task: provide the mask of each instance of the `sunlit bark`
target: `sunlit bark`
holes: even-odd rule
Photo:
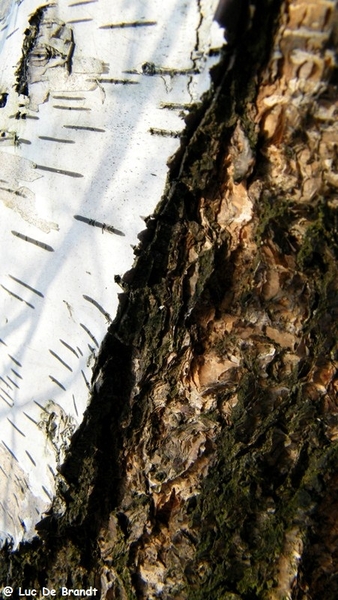
[[[123,280],[119,313],[108,334],[95,365],[93,398],[62,471],[67,487],[60,496],[67,506],[63,517],[58,518],[56,509],[40,526],[42,541],[21,550],[15,556],[3,555],[2,573],[11,565],[7,584],[83,587],[96,586],[104,598],[224,599],[333,599],[338,595],[336,559],[337,383],[337,147],[335,46],[336,42],[336,4],[327,0],[279,2],[264,0],[252,7],[251,18],[215,74],[215,89],[195,118],[195,129],[173,170],[164,197],[149,225],[134,268]]]

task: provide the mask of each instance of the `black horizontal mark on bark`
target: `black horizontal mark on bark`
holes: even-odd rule
[[[16,29],[11,32],[11,33],[6,36],[6,39],[8,39],[13,35],[20,29],[18,28],[16,28]]]
[[[65,125],[62,127],[75,130],[81,130],[95,132],[100,132],[104,133],[106,131],[103,129],[97,128],[89,126],[70,125],[69,125]]]
[[[17,196],[24,197],[26,198],[27,197],[26,194],[25,194],[20,191],[11,189],[6,187],[0,186],[0,190],[2,190],[13,194]]]
[[[99,0],[85,0],[83,1],[77,2],[70,4],[69,3],[69,7],[74,7],[88,4],[95,3]]]
[[[11,370],[18,378],[23,379],[22,377],[18,372],[11,368]]]
[[[53,105],[53,108],[62,110],[75,111],[87,111],[87,112],[91,111],[91,109],[87,107],[68,106],[57,105]]]
[[[28,119],[35,120],[39,120],[39,117],[33,115],[29,115],[25,113],[21,113],[19,110],[16,114],[12,115],[9,116],[10,119],[14,119],[18,120],[20,119],[24,120]]]
[[[56,353],[53,350],[49,349],[50,354],[55,358],[65,367],[71,372],[73,372],[73,369]]]
[[[105,78],[97,78],[93,79],[89,79],[89,81],[93,81],[94,82],[111,84],[116,85],[138,85],[139,82],[131,80],[125,79]]]
[[[90,385],[87,379],[83,370],[81,370],[82,375],[86,385],[89,390],[90,390]]]
[[[58,381],[57,379],[50,375],[49,376],[50,380],[57,385],[63,390],[66,391],[66,389],[63,385],[63,384]]]
[[[6,444],[2,439],[2,443],[6,449],[14,459],[18,462],[19,462],[17,458],[10,448],[6,445]]]
[[[13,389],[11,385],[9,384],[8,383],[1,375],[0,378],[0,379],[8,388]]]
[[[110,225],[104,224],[106,223],[99,222],[93,219],[90,219],[86,217],[79,215],[74,215],[74,219],[94,227],[100,228],[103,234],[106,230],[106,232],[125,237],[125,234],[121,231]]]
[[[49,414],[46,408],[41,405],[38,401],[34,400],[34,403],[45,412],[48,414]]]
[[[7,288],[2,284],[0,284],[3,289],[10,295],[21,302],[25,303],[28,306],[33,309],[35,309],[35,307],[31,304]]]
[[[39,296],[43,298],[44,296],[42,293],[37,290],[26,283],[9,274],[9,277],[13,280],[17,282],[19,284],[28,289]]]
[[[79,358],[77,353],[75,349],[72,348],[69,344],[64,341],[65,340],[60,339],[59,341],[69,350],[78,358]]]
[[[12,403],[12,404],[8,402],[9,401],[5,399],[7,398],[3,398],[5,397],[1,395],[3,394],[0,394],[0,398],[11,408],[13,407],[14,403]]]
[[[107,30],[114,29],[130,28],[145,27],[158,25],[156,21],[135,21],[133,22],[127,22],[108,24],[100,26],[99,29]]]
[[[200,73],[199,69],[182,69],[168,68],[157,66],[151,62],[145,62],[142,66],[142,74],[148,76],[153,76],[157,75],[162,76],[167,75],[173,77],[179,75],[192,75]],[[137,69],[132,69],[130,70],[124,71],[124,73],[131,74],[141,74]]]
[[[22,240],[35,245],[45,250],[50,252],[54,252],[54,249],[50,246],[33,238],[31,238],[13,230],[10,232],[15,236]]]
[[[161,103],[160,106],[161,109],[176,110],[187,110],[191,108],[191,105],[187,103],[186,104],[174,103]]]
[[[83,298],[87,301],[95,306],[104,316],[107,320],[111,321],[111,319],[109,313],[106,311],[104,309],[98,302],[89,296],[85,295],[83,295]]]
[[[72,24],[86,22],[90,22],[94,20],[91,18],[84,18],[82,19],[76,19],[67,21],[67,24]]]
[[[36,425],[38,426],[37,420],[36,422],[32,417],[27,414],[28,413],[23,412],[23,413],[26,417],[27,418]]]
[[[87,99],[85,97],[75,96],[56,95],[55,95],[53,95],[52,98],[56,100],[62,100],[79,101],[83,101]]]
[[[8,354],[9,358],[17,365],[21,367],[22,367],[21,363],[16,359],[12,356]]]
[[[52,495],[51,495],[45,487],[45,486],[42,485],[41,487],[42,489],[45,493],[49,499],[50,500],[52,501],[53,499]]]
[[[2,388],[0,388],[3,393],[7,396],[8,396],[9,399],[13,402],[14,402],[12,397],[9,395],[7,391]]]
[[[20,386],[15,382],[7,375],[8,380],[18,389],[20,389]]]
[[[46,136],[37,136],[42,140],[49,141],[59,143],[72,144],[76,143],[74,142],[76,141],[57,138]]]
[[[27,437],[26,436],[15,424],[16,423],[13,423],[7,416],[7,419],[11,425],[12,425],[14,429],[20,433],[23,437]]]
[[[95,344],[98,348],[99,346],[99,345],[95,337],[87,327],[82,323],[80,323],[80,325],[89,336]]]
[[[175,131],[171,131],[160,129],[154,128],[150,128],[149,131],[151,134],[152,135],[156,135],[164,137],[178,138],[181,136],[181,132]]]
[[[26,449],[25,451],[28,457],[34,466],[36,466],[36,463],[29,452]]]
[[[68,176],[76,178],[81,178],[84,176],[83,175],[79,173],[66,170],[60,169],[55,168],[42,165],[36,165],[36,169],[41,170]]]

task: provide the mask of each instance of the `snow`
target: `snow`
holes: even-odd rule
[[[0,541],[11,538],[14,546],[35,534],[34,526],[49,505],[54,493],[56,469],[88,403],[92,363],[109,324],[116,314],[118,289],[113,275],[125,273],[132,266],[137,235],[144,227],[143,217],[152,213],[162,195],[167,174],[167,160],[179,147],[179,138],[170,136],[183,130],[181,110],[162,107],[171,103],[190,106],[210,86],[209,69],[216,59],[208,57],[208,50],[221,44],[222,33],[212,19],[218,1],[148,0],[89,0],[81,2],[63,0],[46,6],[38,40],[39,50],[29,64],[29,97],[17,94],[14,88],[23,39],[29,17],[40,5],[34,0],[2,2],[0,13],[0,49],[1,53],[0,94],[8,93],[7,104],[0,109],[0,366]],[[75,43],[70,69],[65,57],[71,46],[72,35]],[[152,75],[146,74],[145,62],[156,72]],[[46,47],[54,48],[52,55],[44,55]],[[120,26],[137,22],[138,26]]]

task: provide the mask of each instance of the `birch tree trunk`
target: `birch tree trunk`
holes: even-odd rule
[[[279,2],[264,0],[254,5],[248,22],[244,22],[230,51],[226,49],[221,66],[214,73],[215,89],[196,116],[185,146],[172,167],[165,194],[149,223],[133,269],[120,282],[123,288],[117,317],[110,327],[94,368],[92,400],[80,428],[75,435],[62,468],[63,484],[53,508],[39,526],[39,538],[13,552],[2,550],[1,582],[14,588],[97,589],[102,598],[224,599],[336,599],[338,592],[337,567],[337,285],[337,74],[335,60],[337,41],[337,4],[328,0]]]
[[[69,3],[65,0],[42,6],[35,0],[9,0],[0,7],[0,94],[0,237],[1,241],[0,286],[1,326],[0,343],[0,547],[5,540],[15,548],[35,535],[35,525],[50,506],[55,490],[58,466],[62,463],[71,435],[79,424],[88,403],[92,367],[102,340],[116,312],[120,288],[114,279],[132,267],[139,231],[145,227],[144,220],[155,208],[163,192],[168,171],[167,160],[178,149],[184,126],[184,117],[210,86],[209,68],[218,59],[213,40],[214,30],[220,48],[225,40],[213,17],[217,0],[205,0],[182,4],[177,0],[170,0],[165,6],[160,2],[88,0]]]

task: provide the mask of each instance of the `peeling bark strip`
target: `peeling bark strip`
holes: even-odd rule
[[[52,3],[37,9],[35,13],[29,18],[29,26],[24,33],[25,36],[22,47],[22,57],[19,63],[16,73],[17,83],[15,89],[19,95],[29,96],[29,84],[37,81],[36,74],[33,76],[34,71],[40,71],[44,72],[47,65],[52,66],[64,64],[69,75],[72,70],[72,60],[74,49],[74,43],[72,30],[64,23],[50,17],[49,7],[56,6]]]
[[[102,598],[259,600],[306,599],[334,600],[337,596],[337,366],[338,231],[336,191],[337,81],[334,59],[336,5],[329,1],[280,3],[266,0],[255,3],[252,23],[230,56],[226,52],[214,95],[210,95],[180,165],[176,163],[163,200],[148,224],[148,235],[124,289],[117,318],[111,326],[96,363],[92,401],[62,469],[65,482],[50,514],[38,526],[43,539],[12,554],[4,553],[0,568],[7,585],[97,587]]]
[[[154,21],[133,21],[135,22],[116,23],[104,25],[100,26],[100,29],[118,29],[129,28],[142,27],[155,26],[158,24]]]

